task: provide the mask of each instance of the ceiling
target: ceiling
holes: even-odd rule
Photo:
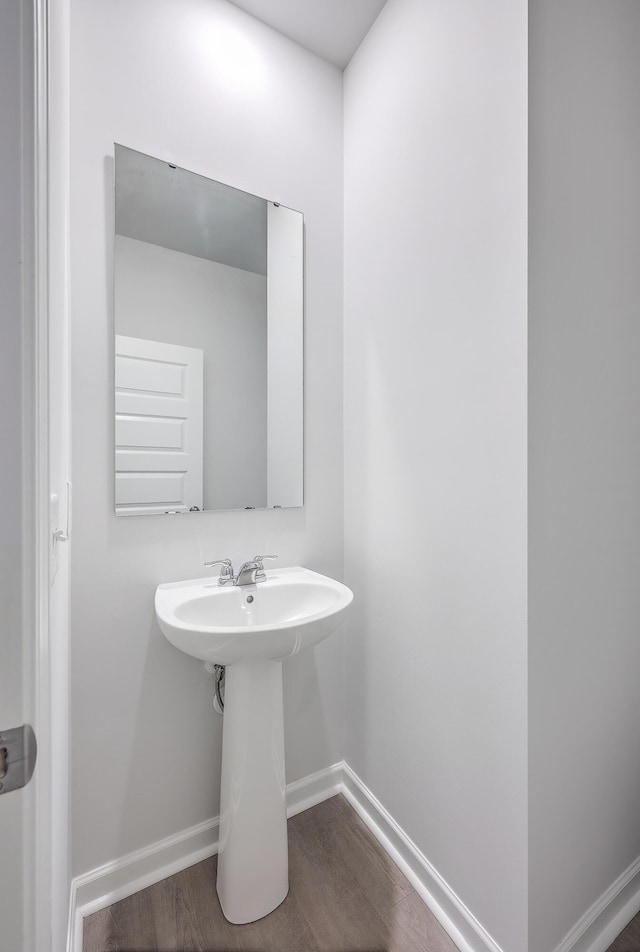
[[[307,49],[342,68],[346,66],[387,0],[230,0],[235,5]]]
[[[267,256],[267,204],[265,200],[135,151],[115,144],[116,178],[116,234],[266,276]]]

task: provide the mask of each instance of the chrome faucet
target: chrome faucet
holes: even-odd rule
[[[263,561],[277,559],[277,555],[269,555],[265,556],[256,556],[251,560],[244,562],[236,575],[234,572],[233,565],[230,559],[218,560],[204,563],[205,567],[222,566],[218,581],[218,585],[231,585],[238,586],[258,583],[266,580],[266,576]]]
[[[236,576],[234,584],[237,585],[254,584],[260,581],[264,581],[266,577],[263,564],[263,560],[277,558],[277,556],[256,556],[251,560],[244,562],[241,566]]]

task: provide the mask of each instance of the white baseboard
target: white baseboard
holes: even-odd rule
[[[174,874],[212,855],[217,853],[219,816],[209,820],[97,868],[73,880],[71,886],[68,952],[82,952],[82,923],[84,918]]]
[[[341,762],[287,785],[287,816],[291,817],[339,793],[343,794],[390,856],[403,872],[462,952],[503,952],[458,897],[348,765]],[[83,919],[96,912],[212,855],[217,852],[219,817],[211,819],[98,868],[73,880],[70,907],[68,952],[82,952]]]
[[[71,889],[67,952],[82,952],[83,919],[104,908],[215,854],[218,847],[219,817],[216,817],[97,868],[73,880]],[[333,796],[342,791],[343,765],[338,763],[287,785],[287,816],[291,817]]]
[[[287,805],[287,817],[290,818],[341,792],[343,788],[343,775],[344,765],[342,761],[287,785],[286,791]]]
[[[350,767],[344,762],[342,793],[400,869],[458,947],[463,952],[502,952],[501,948],[483,927],[443,878]]]
[[[291,817],[339,793],[343,794],[445,929],[462,952],[502,952],[501,948],[373,794],[346,763],[341,762],[287,785],[287,816]],[[82,952],[82,924],[84,918],[216,853],[218,844],[218,816],[100,867],[75,879],[72,884],[67,952]],[[604,952],[630,919],[640,910],[640,858],[638,858],[585,914],[557,947],[555,952]]]
[[[554,952],[605,952],[617,936],[634,916],[640,911],[640,858],[639,856],[584,914],[556,948]]]
[[[401,869],[462,952],[503,952],[448,885],[348,765],[341,762],[287,785],[287,816],[291,817],[339,793],[345,796],[386,851]],[[82,952],[82,927],[84,918],[214,854],[217,850],[219,817],[217,817],[98,868],[74,880],[72,884],[68,952]]]

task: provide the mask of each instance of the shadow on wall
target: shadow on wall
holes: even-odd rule
[[[129,719],[132,728],[129,735],[124,787],[118,834],[114,855],[123,856],[133,849],[143,848],[161,838],[163,829],[171,836],[219,814],[219,780],[222,743],[222,719],[213,710],[213,681],[202,663],[197,663],[171,646],[162,635],[152,612],[153,587],[150,585],[146,608],[141,611],[138,630],[140,641],[140,669],[139,688]],[[163,792],[161,797],[155,796],[158,786]],[[188,795],[185,788],[186,777],[188,781]]]
[[[223,720],[213,709],[214,683],[203,664],[172,647],[161,633],[155,618],[148,618],[152,611],[153,586],[149,586],[146,604],[142,606],[136,631],[139,643],[139,688],[127,721],[133,727],[127,734],[127,746],[120,749],[126,782],[120,793],[122,798],[117,839],[111,852],[116,856],[123,856],[136,849],[144,848],[166,835],[178,834],[197,823],[208,821],[219,814],[219,799]],[[336,745],[328,735],[327,721],[332,719],[324,706],[320,680],[327,675],[326,663],[319,660],[314,651],[305,651],[284,662],[285,735],[287,776],[288,782],[313,773],[317,764],[331,764]],[[154,796],[157,785],[162,787],[163,797]]]

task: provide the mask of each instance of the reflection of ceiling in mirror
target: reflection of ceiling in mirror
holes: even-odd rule
[[[116,233],[131,238],[266,276],[267,201],[263,199],[116,144]]]

